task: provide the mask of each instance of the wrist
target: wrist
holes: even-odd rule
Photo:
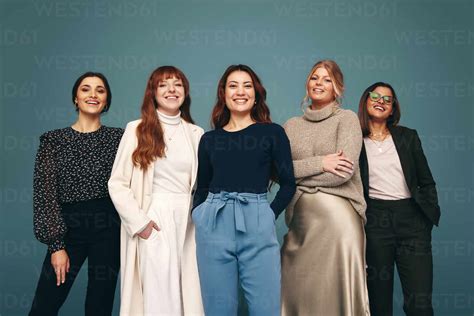
[[[63,250],[66,248],[63,240],[57,240],[52,243],[48,245],[48,250],[50,254],[51,254],[58,251]]]

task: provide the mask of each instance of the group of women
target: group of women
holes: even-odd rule
[[[121,275],[120,315],[237,315],[240,285],[250,315],[392,315],[394,264],[399,272],[404,296],[404,310],[407,315],[432,315],[432,273],[431,228],[438,223],[440,214],[435,185],[416,131],[399,126],[400,106],[394,90],[388,83],[378,82],[365,89],[360,100],[358,116],[341,106],[344,89],[343,73],[334,61],[324,59],[313,66],[306,80],[306,95],[302,101],[303,116],[292,118],[282,127],[272,122],[263,84],[255,72],[245,64],[227,67],[218,84],[216,102],[211,115],[212,130],[207,132],[192,123],[189,82],[183,72],[172,66],[159,67],[150,75],[141,107],[141,119],[128,123],[125,130],[103,126],[99,117],[110,108],[112,95],[107,79],[100,73],[88,72],[78,78],[72,90],[72,99],[78,112],[78,119],[72,126],[42,134],[36,160],[34,178],[34,227],[36,238],[49,246],[29,315],[57,315],[84,261],[88,258],[88,280],[85,315],[111,315],[119,268]],[[281,250],[276,235],[275,220],[285,209],[288,228]],[[271,204],[266,197],[276,182],[279,188]]]

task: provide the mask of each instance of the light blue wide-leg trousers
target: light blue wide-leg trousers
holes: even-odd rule
[[[194,209],[192,217],[196,227],[196,239],[198,268],[205,312],[207,316],[237,315],[238,305],[238,283],[242,285],[250,316],[272,315],[280,315],[280,295],[281,289],[280,254],[275,227],[275,216],[273,211],[270,207],[265,194],[223,192],[216,194],[210,193],[205,201]]]

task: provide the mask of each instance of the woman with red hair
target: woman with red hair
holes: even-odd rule
[[[231,65],[224,73],[219,82],[217,92],[217,100],[212,113],[212,123],[215,129],[205,134],[200,141],[198,154],[199,160],[198,185],[194,201],[193,220],[196,226],[197,255],[204,307],[207,316],[222,315],[237,315],[238,305],[238,283],[242,287],[248,307],[249,315],[280,315],[280,262],[279,245],[276,237],[275,219],[285,208],[295,192],[295,183],[288,139],[282,127],[271,122],[269,109],[266,103],[266,92],[259,78],[250,67],[243,65]],[[271,205],[266,199],[270,179],[278,179],[280,187]]]
[[[151,75],[148,81],[141,110],[141,119],[128,123],[123,137],[119,146],[109,182],[110,195],[122,221],[121,238],[121,315],[203,315],[195,251],[194,227],[190,219],[190,207],[197,170],[197,149],[203,130],[194,124],[190,114],[190,100],[188,80],[180,70],[172,66],[164,66],[156,69]]]

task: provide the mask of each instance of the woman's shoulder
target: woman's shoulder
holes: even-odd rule
[[[188,125],[190,129],[202,135],[203,133],[204,135],[204,129],[197,125],[193,123],[188,122],[184,120],[183,121],[184,123]]]
[[[264,136],[268,136],[268,135],[272,136],[276,135],[283,134],[285,133],[283,127],[277,123],[271,122],[259,122],[252,124],[240,131],[235,132],[231,132],[232,134],[237,135],[243,135]]]
[[[63,139],[65,135],[67,135],[71,133],[71,127],[64,127],[66,128],[61,128],[48,131],[47,131],[40,135],[40,141],[45,142],[52,142],[57,141]]]
[[[257,126],[260,126],[260,128],[268,130],[273,132],[278,131],[284,131],[283,127],[279,124],[274,122],[271,122],[267,123],[257,123]]]
[[[219,134],[220,130],[221,129],[211,129],[211,130],[204,132],[201,139],[202,139],[202,141],[211,139],[215,137]]]
[[[294,116],[296,117],[292,117],[286,121],[283,125],[284,128],[286,129],[290,127],[290,128],[294,126],[298,125],[304,120],[303,116]]]
[[[354,111],[350,109],[338,107],[340,108],[337,109],[338,113],[336,113],[342,117],[353,119],[357,119],[358,121],[358,117],[357,115]]]
[[[390,129],[395,130],[401,132],[415,133],[416,131],[417,130],[404,126],[400,125],[397,125],[390,127]]]
[[[339,121],[344,123],[348,125],[352,125],[356,126],[360,129],[360,124],[358,116],[355,112],[349,109],[342,108],[338,108],[335,116],[339,118]]]
[[[108,139],[112,139],[116,142],[120,141],[124,133],[124,129],[123,128],[113,127],[104,126],[104,131],[103,135]]]
[[[268,125],[269,134],[272,135],[276,135],[282,137],[287,137],[286,134],[284,127],[277,123],[271,122],[273,123],[265,124]]]
[[[397,126],[392,126],[389,128],[392,135],[395,134],[397,135],[395,136],[410,137],[414,137],[418,136],[416,129],[414,129],[399,125],[395,125]]]
[[[125,129],[127,130],[130,129],[136,129],[139,124],[141,123],[142,119],[140,119],[142,118],[138,119],[128,122]]]
[[[123,132],[124,130],[123,128],[117,127],[105,126],[104,124],[104,130],[105,130],[109,132],[116,133]]]
[[[116,135],[120,135],[123,134],[124,130],[123,128],[115,127],[104,126],[104,131],[106,131],[108,133]]]

